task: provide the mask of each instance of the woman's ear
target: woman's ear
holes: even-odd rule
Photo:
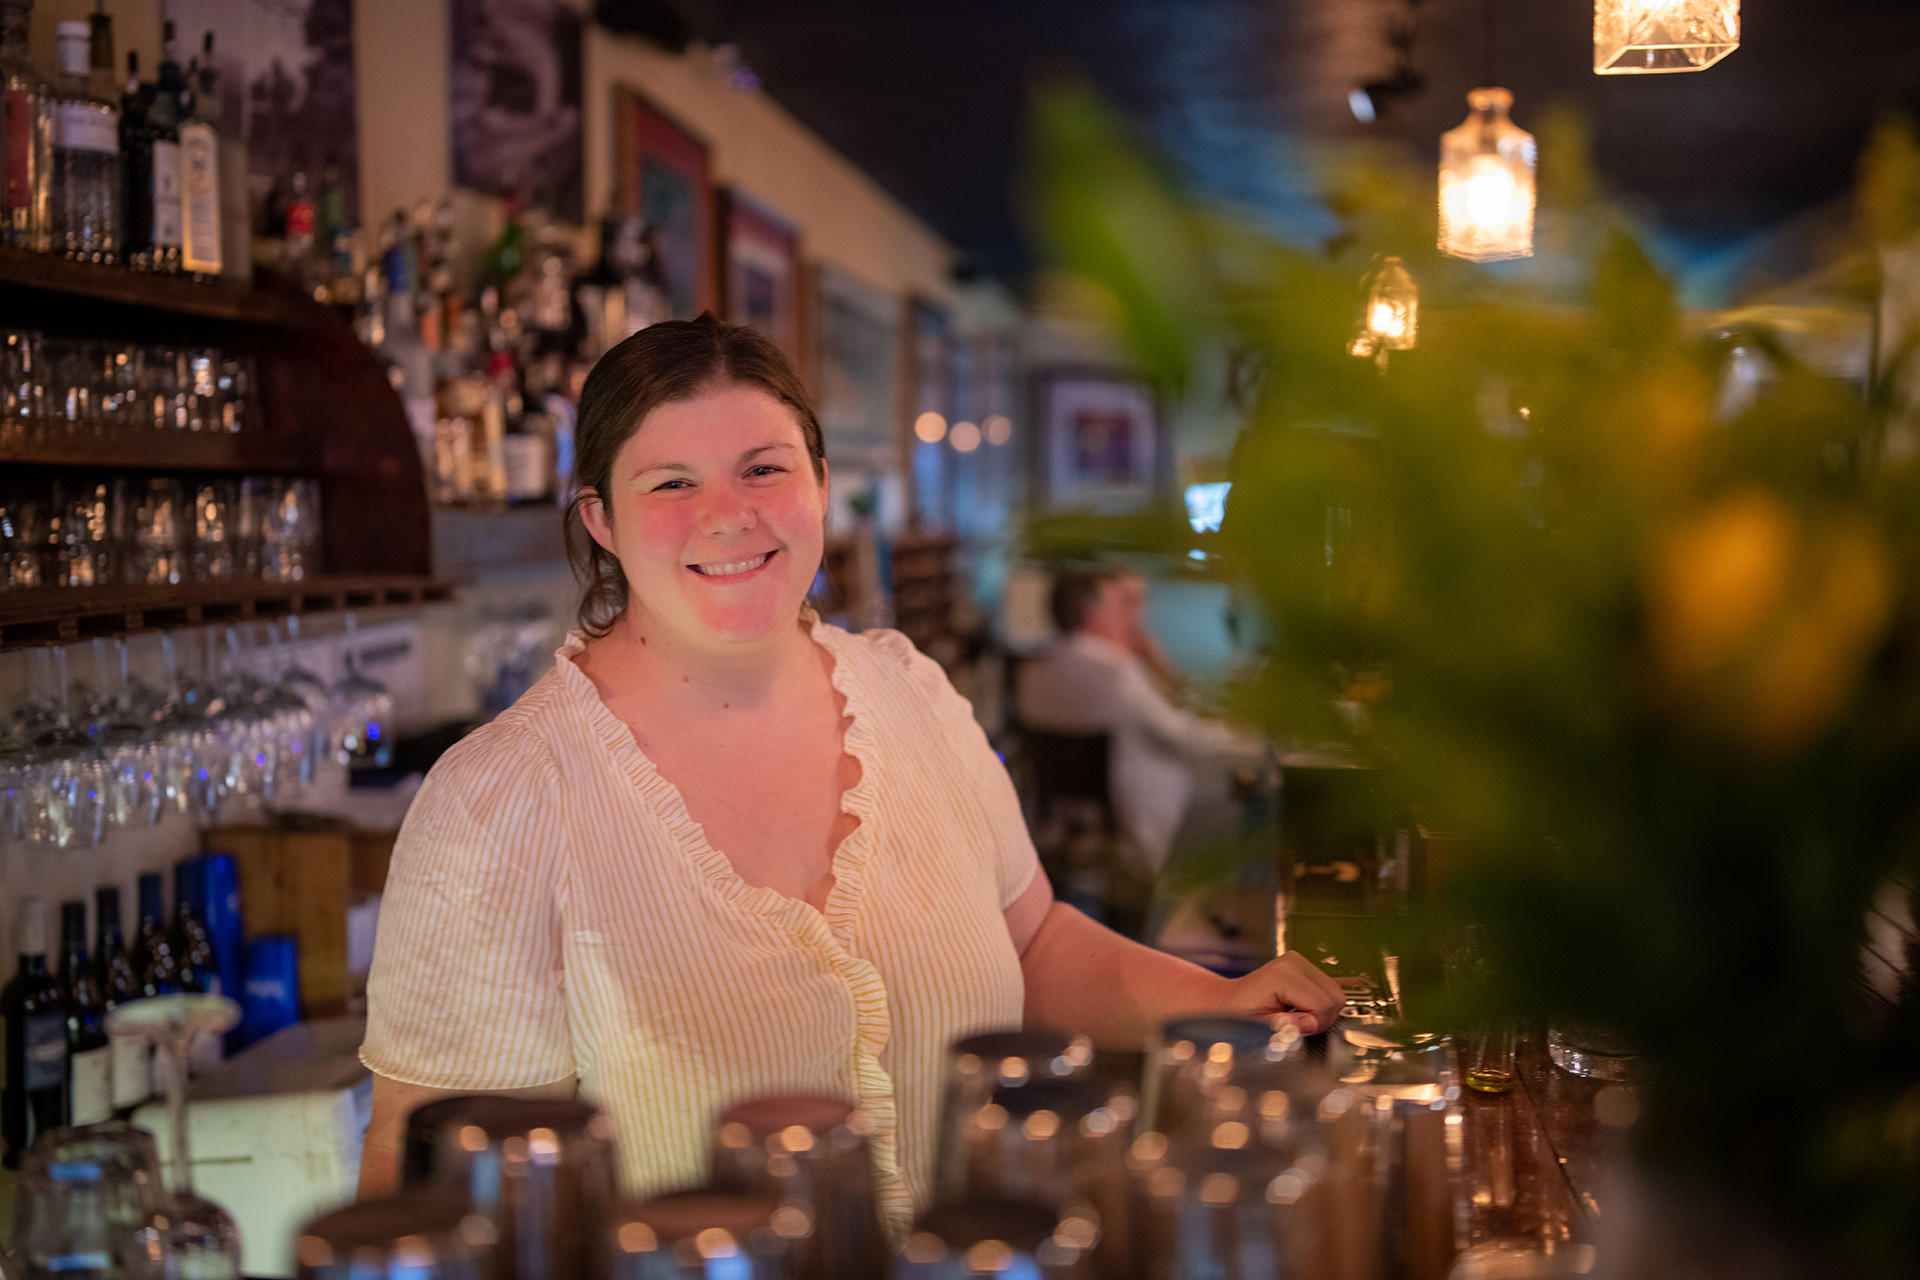
[[[612,529],[604,504],[596,491],[590,488],[581,490],[577,496],[582,524],[593,539],[601,548],[610,554],[615,552]]]

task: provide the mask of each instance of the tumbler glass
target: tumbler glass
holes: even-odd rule
[[[783,1204],[805,1211],[813,1227],[809,1236],[794,1252],[800,1280],[885,1280],[889,1252],[877,1210],[867,1115],[842,1100],[814,1095],[784,1095],[754,1099],[725,1110],[716,1125],[712,1153],[712,1181],[715,1188],[778,1194]]]
[[[304,1227],[294,1243],[298,1280],[480,1280],[489,1273],[495,1237],[491,1223],[455,1194],[414,1189],[386,1198],[361,1201],[318,1217]]]
[[[794,1242],[805,1240],[812,1227],[803,1209],[781,1203],[777,1195],[701,1190],[675,1193],[621,1206],[604,1236],[603,1272],[611,1280],[797,1280]]]
[[[129,559],[128,581],[135,584],[156,585],[173,585],[189,580],[191,575],[185,560],[186,533],[193,525],[185,508],[179,480],[166,477],[153,477],[135,497],[133,526],[133,552]]]
[[[23,1159],[19,1176],[14,1224],[15,1255],[25,1275],[36,1280],[132,1280],[150,1275],[146,1230],[151,1216],[161,1208],[162,1194],[158,1157],[151,1136],[123,1121],[108,1121],[93,1125],[52,1129],[40,1133]]]

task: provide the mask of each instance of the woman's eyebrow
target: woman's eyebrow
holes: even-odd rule
[[[656,471],[668,471],[686,474],[693,474],[696,470],[691,464],[680,462],[663,462],[650,464],[637,468],[629,474],[629,479],[636,479]]]
[[[745,451],[741,457],[741,462],[748,462],[759,456],[769,452],[778,451],[794,451],[796,447],[788,442],[778,442],[760,446]]]

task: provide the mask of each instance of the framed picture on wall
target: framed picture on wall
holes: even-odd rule
[[[615,205],[624,215],[638,214],[644,222],[649,245],[659,263],[672,319],[689,319],[715,307],[714,195],[710,182],[710,158],[706,143],[638,94],[625,88],[616,91]]]
[[[1045,507],[1055,511],[1089,511],[1101,514],[1133,514],[1149,508],[1155,498],[1158,444],[1155,402],[1151,387],[1123,374],[1095,370],[1061,369],[1042,374],[1039,385],[1039,406],[1042,428]]]
[[[897,296],[830,265],[822,264],[813,269],[817,371],[815,393],[835,489],[830,519],[844,522],[852,498],[866,502],[883,530],[905,523],[904,467],[898,428],[901,304]]]
[[[449,13],[452,39],[451,111],[454,181],[458,185],[496,195],[516,194],[561,222],[579,223],[583,215],[582,17],[561,0],[453,0]]]
[[[802,356],[801,332],[799,236],[792,224],[737,190],[723,187],[716,194],[720,234],[724,246],[721,312],[730,323],[749,325],[773,340],[797,364]]]

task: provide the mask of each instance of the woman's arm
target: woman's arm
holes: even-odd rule
[[[404,1082],[376,1074],[373,1079],[371,1120],[363,1144],[358,1184],[358,1198],[363,1199],[391,1194],[399,1188],[403,1136],[407,1119],[417,1107],[442,1098],[461,1095],[463,1091],[438,1089]],[[547,1085],[498,1091],[499,1096],[538,1099],[564,1099],[574,1097],[578,1080],[568,1079]]]
[[[1253,1017],[1286,1017],[1307,1034],[1330,1026],[1344,1000],[1340,986],[1301,955],[1289,952],[1245,977],[1229,980],[1191,963],[1120,936],[1071,907],[1054,901],[1043,872],[1005,912],[1011,937],[1020,953],[1025,986],[1025,1023],[1031,1026],[1049,1026],[1085,1033],[1103,1048],[1142,1050],[1166,1019],[1195,1013],[1227,1013]]]

